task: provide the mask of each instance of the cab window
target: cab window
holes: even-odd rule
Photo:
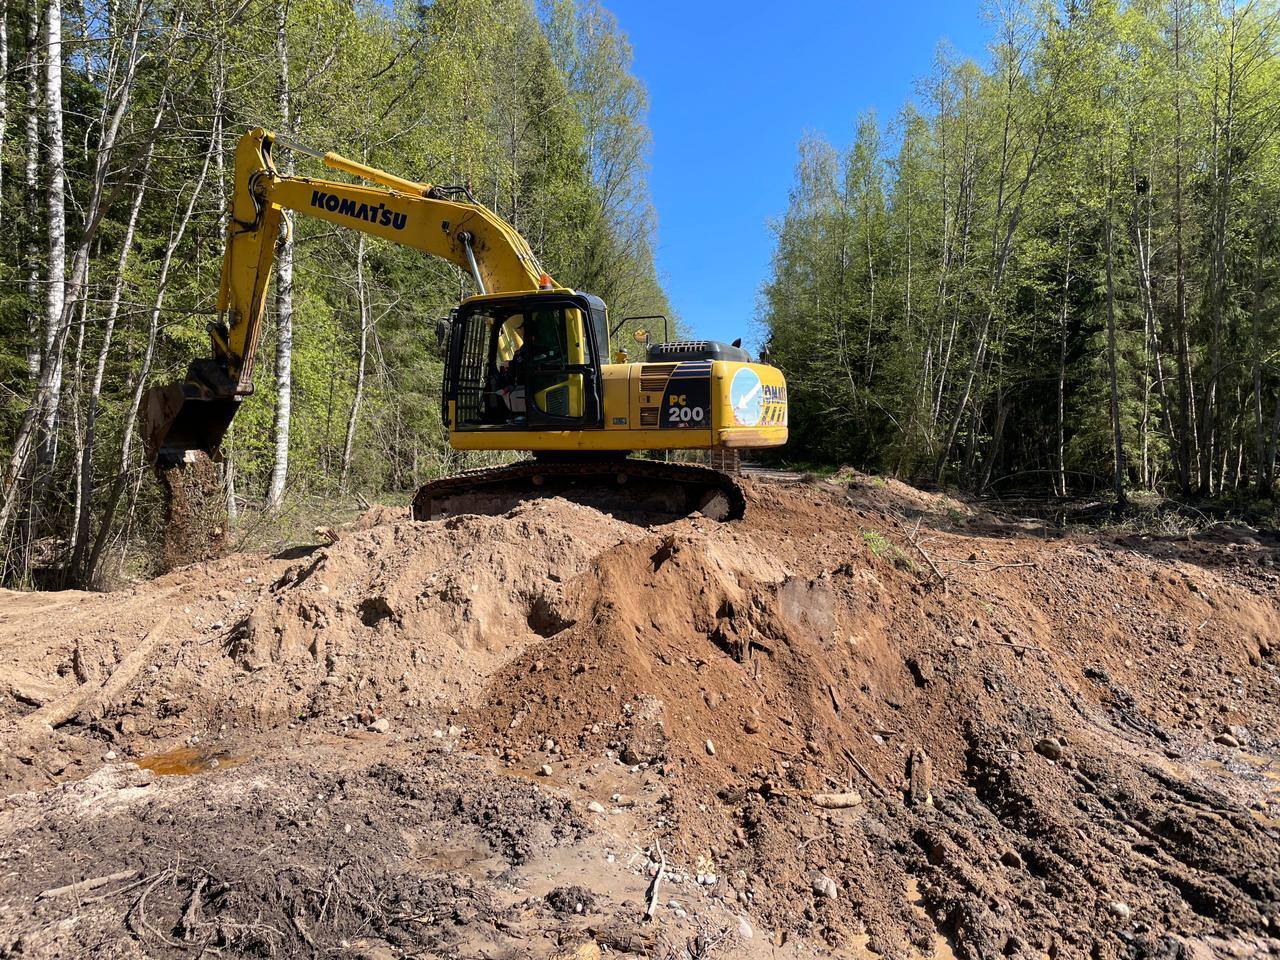
[[[527,425],[531,417],[542,420],[549,418],[579,418],[584,415],[586,382],[583,372],[571,369],[586,363],[588,354],[582,326],[582,312],[574,307],[556,306],[506,314],[489,320],[497,332],[493,340],[491,370],[485,420],[488,424]]]

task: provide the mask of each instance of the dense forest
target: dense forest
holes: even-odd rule
[[[393,4],[341,0],[0,0],[0,352],[5,388],[0,414],[0,554],[5,582],[102,583],[144,555],[158,519],[157,496],[139,441],[138,411],[145,388],[180,377],[191,357],[208,350],[206,328],[214,315],[235,143],[255,125],[427,182],[463,185],[522,230],[557,281],[604,296],[616,316],[669,312],[650,252],[654,226],[646,179],[646,92],[630,72],[631,50],[611,15],[590,0],[440,0]],[[255,370],[256,388],[224,444],[223,476],[232,517],[305,517],[307,502],[412,489],[423,479],[455,467],[441,431],[435,321],[471,289],[460,270],[411,251],[299,216],[280,240],[266,339]],[[302,156],[296,172],[334,176]]]
[[[773,273],[760,298],[769,358],[789,374],[793,458],[868,467],[999,495],[1017,490],[1056,495],[1113,491],[1120,504],[1134,491],[1240,500],[1271,492],[1276,481],[1280,396],[1280,18],[1275,3],[1188,0],[1069,0],[1064,4],[998,4],[986,66],[942,50],[914,100],[886,125],[866,115],[847,150],[813,137],[802,143],[788,210],[778,223]]]

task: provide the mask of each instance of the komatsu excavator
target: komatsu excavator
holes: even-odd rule
[[[526,240],[509,224],[472,198],[466,188],[436,186],[399,177],[328,152],[323,154],[260,128],[239,140],[216,323],[210,325],[212,356],[192,361],[184,381],[151,390],[145,406],[144,438],[152,463],[174,466],[198,450],[216,459],[222,439],[244,398],[253,392],[253,361],[259,344],[269,280],[283,211],[316,217],[443,258],[466,270],[479,292],[462,300],[438,329],[445,350],[442,414],[452,447],[459,450],[532,451],[533,459],[438,479],[421,488],[414,499],[414,518],[429,519],[457,497],[513,488],[537,495],[570,486],[616,486],[628,495],[656,487],[683,497],[685,505],[728,520],[743,516],[745,497],[732,477],[707,467],[632,458],[635,451],[708,449],[724,451],[781,446],[787,439],[787,396],[783,374],[771,366],[753,363],[742,348],[711,341],[680,341],[648,344],[644,362],[610,362],[610,326],[600,298],[559,286],[543,271]],[[315,157],[330,168],[367,181],[366,185],[282,174],[273,163],[272,146]]]

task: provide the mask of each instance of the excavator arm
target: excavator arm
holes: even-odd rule
[[[234,185],[218,303],[219,321],[210,325],[212,356],[193,361],[183,382],[150,390],[146,402],[144,433],[148,454],[153,461],[180,460],[192,449],[215,454],[242,398],[252,393],[253,370],[283,210],[316,217],[440,257],[469,272],[481,293],[532,291],[552,286],[525,239],[510,225],[482,205],[458,198],[466,192],[405,179],[332,153],[316,152],[260,128],[243,135],[237,147]],[[328,167],[369,181],[368,185],[280,174],[272,160],[273,144],[318,158]]]

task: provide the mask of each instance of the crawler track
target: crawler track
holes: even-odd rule
[[[689,512],[697,510],[724,522],[741,519],[746,511],[746,497],[735,480],[726,474],[698,465],[621,458],[610,460],[557,461],[527,460],[500,467],[472,470],[430,482],[418,489],[413,502],[413,519],[426,520],[440,512],[441,503],[451,498],[502,491],[530,497],[557,495],[573,490],[607,492],[614,497],[627,496],[630,488],[650,491],[662,489],[679,494]]]

